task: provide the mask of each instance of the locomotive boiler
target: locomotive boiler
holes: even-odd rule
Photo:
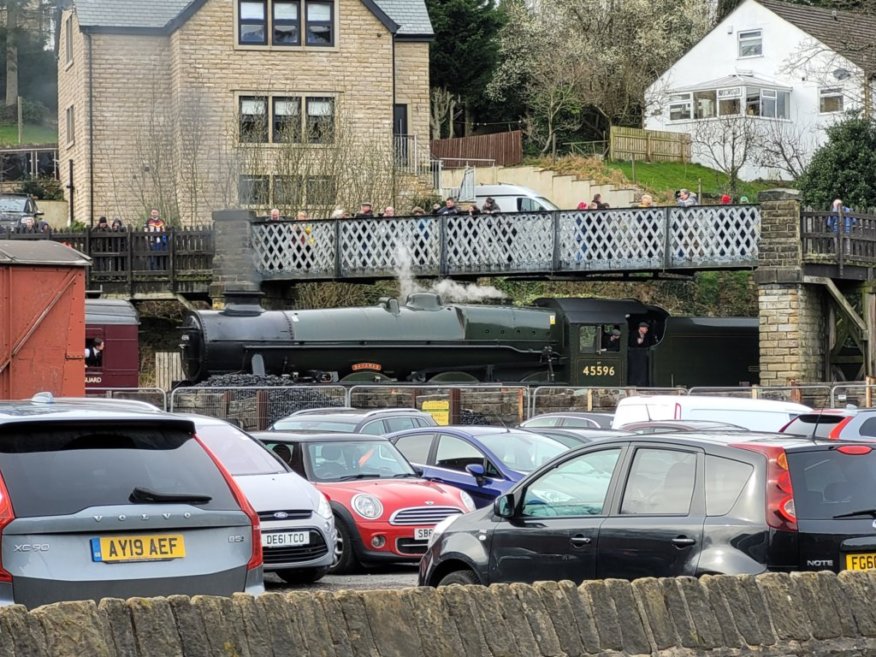
[[[188,383],[197,383],[217,374],[250,373],[258,375],[287,375],[294,382],[493,382],[562,383],[577,386],[624,386],[631,381],[647,386],[737,386],[757,383],[758,346],[757,319],[745,318],[708,318],[672,317],[665,309],[631,300],[567,298],[542,298],[529,307],[445,303],[434,293],[416,293],[403,302],[389,297],[370,307],[303,310],[266,311],[259,305],[257,294],[228,295],[223,311],[193,311],[184,319],[181,347],[183,367]],[[633,346],[633,337],[641,324],[647,324],[655,343],[643,349]]]

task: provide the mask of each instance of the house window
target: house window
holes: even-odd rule
[[[742,87],[735,87],[733,88],[721,89],[717,90],[718,104],[718,116],[732,116],[739,115],[741,112]]]
[[[306,131],[308,143],[332,143],[334,140],[334,100],[331,98],[307,98],[307,104]]]
[[[71,64],[73,60],[73,36],[72,13],[65,21],[65,60],[66,64]]]
[[[285,142],[298,143],[302,142],[301,97],[274,97],[273,102],[273,143],[281,143]]]
[[[75,140],[75,113],[74,106],[70,105],[66,110],[66,121],[65,125],[67,144],[69,146],[73,144]]]
[[[306,6],[306,19],[307,45],[320,46],[332,46],[334,43],[333,32],[333,11],[334,7],[333,2],[308,0]]]
[[[777,92],[776,107],[776,118],[785,119],[790,119],[790,92],[781,91]]]
[[[319,176],[317,177],[308,177],[306,185],[306,191],[307,203],[310,207],[322,205],[323,206],[334,205],[336,197],[336,188],[334,178],[326,176]]]
[[[335,0],[238,0],[238,43],[244,45],[299,46],[303,44],[309,46],[334,46]]]
[[[240,0],[239,5],[239,43],[247,45],[267,45],[266,0]]]
[[[763,54],[762,39],[762,30],[751,30],[749,31],[743,31],[738,33],[738,56],[741,58],[761,56]]]
[[[243,206],[250,205],[255,205],[264,206],[268,205],[269,193],[269,177],[262,175],[242,175],[239,179],[238,191],[239,197],[239,204]]]
[[[709,91],[701,91],[693,93],[694,105],[694,118],[701,119],[712,118],[716,116],[716,90]]]
[[[300,45],[300,0],[274,0],[272,8],[273,36],[272,44],[276,45]]]
[[[843,93],[841,88],[825,88],[819,90],[819,111],[822,113],[827,113],[842,112],[844,105]]]
[[[267,99],[263,97],[254,97],[246,96],[239,99],[240,104],[239,121],[240,143],[264,143],[268,141],[267,117]]]
[[[692,115],[691,108],[691,94],[676,94],[670,96],[669,112],[671,121],[684,120],[690,120]]]
[[[278,207],[304,207],[303,186],[303,182],[301,176],[276,175],[274,179],[273,193],[274,205]]]

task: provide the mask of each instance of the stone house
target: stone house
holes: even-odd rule
[[[645,99],[647,106],[644,128],[655,130],[686,133],[691,136],[693,161],[724,170],[739,164],[741,179],[789,179],[802,169],[825,137],[824,128],[856,111],[872,115],[876,82],[876,16],[870,13],[835,10],[775,0],[745,0],[650,86]]]
[[[374,167],[429,154],[429,43],[433,34],[424,0],[65,0],[58,25],[59,167],[74,219],[88,223],[100,215],[119,216],[130,225],[142,224],[151,207],[183,225],[208,223],[213,209],[244,206],[260,213],[277,206],[287,215],[303,208],[316,215],[340,202],[350,207],[370,193],[380,203],[382,190],[353,178],[367,160]]]

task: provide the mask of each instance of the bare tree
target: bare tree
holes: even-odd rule
[[[761,140],[756,149],[754,160],[759,166],[772,168],[784,173],[790,178],[795,180],[800,177],[808,165],[815,148],[815,128],[809,124],[791,123],[781,121],[765,120],[760,127],[759,136]]]
[[[460,112],[458,108],[460,104],[460,99],[455,95],[446,89],[442,88],[433,87],[430,92],[431,99],[430,106],[430,121],[432,137],[439,140],[442,136],[442,128],[445,124],[448,126],[447,135],[449,139],[455,137],[455,121]]]
[[[693,148],[708,165],[727,175],[731,194],[737,194],[740,172],[745,165],[754,162],[758,147],[763,141],[761,124],[755,119],[740,115],[697,121],[692,125],[691,138]]]

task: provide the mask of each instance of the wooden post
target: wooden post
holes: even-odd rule
[[[872,388],[876,383],[876,377],[868,376],[865,379],[866,388],[865,386],[865,407],[870,408],[873,406],[873,397]]]
[[[791,380],[789,383],[791,387],[790,398],[791,401],[797,403],[802,403],[802,393],[796,380]]]
[[[587,410],[588,412],[593,410],[593,392],[592,388],[588,388],[586,396],[587,402]]]

